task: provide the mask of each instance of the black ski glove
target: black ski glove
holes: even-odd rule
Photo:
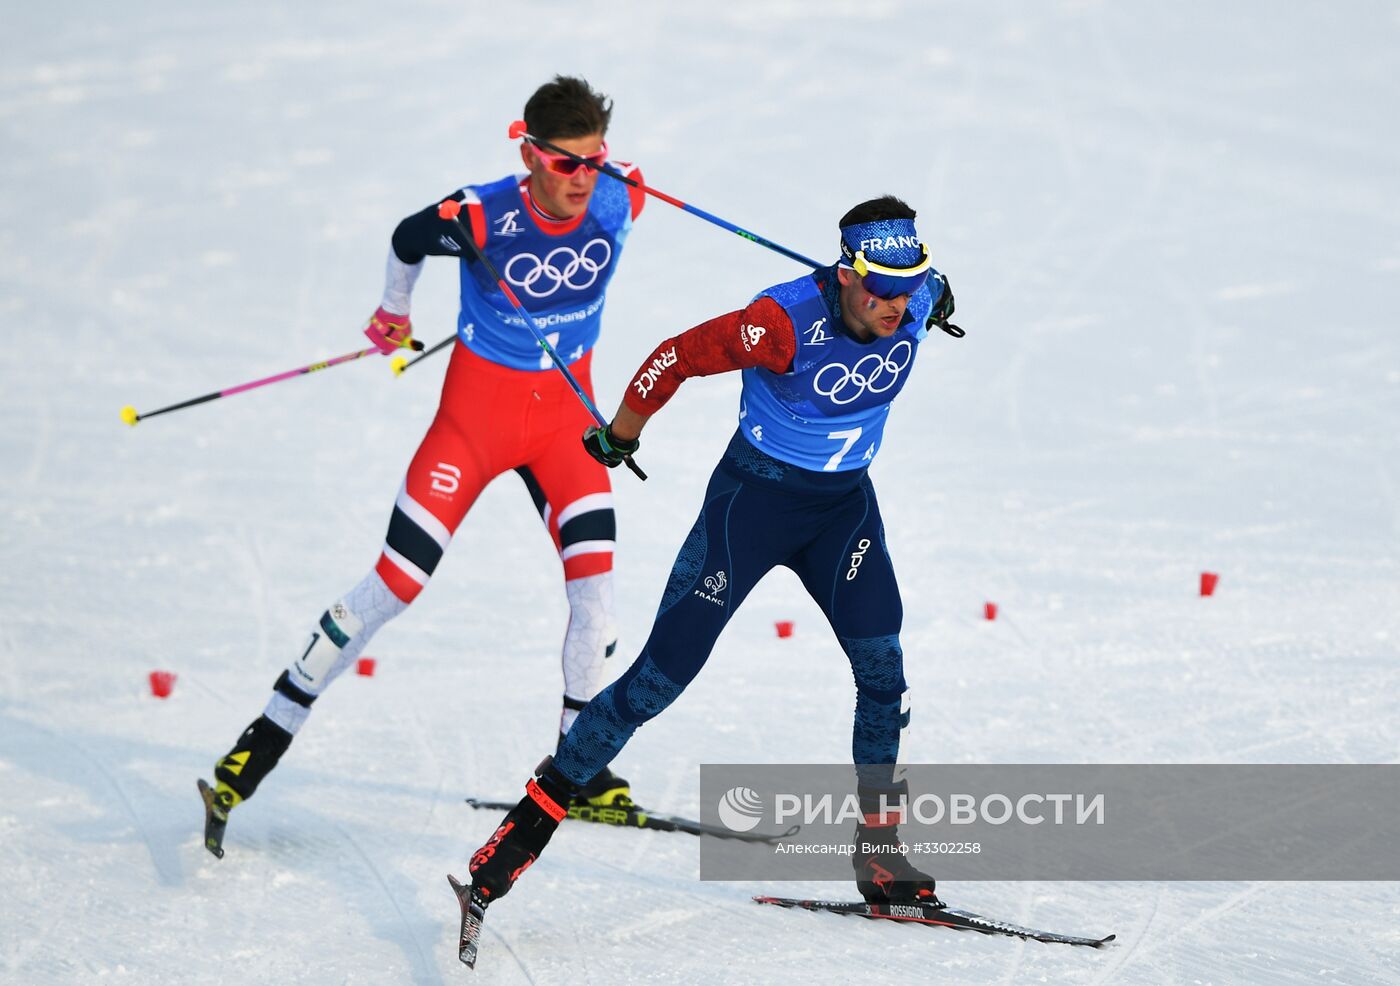
[[[582,439],[584,447],[590,456],[610,468],[614,468],[623,463],[626,457],[636,453],[640,446],[640,439],[623,440],[614,435],[609,424],[606,428],[591,426],[585,432]]]

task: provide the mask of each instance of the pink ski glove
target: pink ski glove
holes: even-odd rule
[[[420,351],[424,348],[422,343],[412,338],[411,322],[408,316],[392,313],[380,306],[371,317],[365,329],[364,333],[382,354],[388,355],[400,348],[408,348],[415,351]]]

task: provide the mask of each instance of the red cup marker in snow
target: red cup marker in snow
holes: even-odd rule
[[[150,688],[153,695],[158,698],[167,698],[171,693],[177,677],[176,673],[167,671],[158,670],[150,672],[149,677]]]
[[[373,676],[376,664],[376,659],[372,657],[362,657],[357,660],[356,669],[357,674],[361,676]]]
[[[986,602],[984,606],[984,616],[987,621],[992,621],[997,618],[998,608],[996,602]]]
[[[1217,573],[1209,572],[1202,572],[1200,576],[1200,596],[1205,597],[1212,596],[1216,588],[1219,577]]]
[[[791,621],[776,621],[775,626],[778,638],[788,638],[792,636],[794,629],[794,623]]]

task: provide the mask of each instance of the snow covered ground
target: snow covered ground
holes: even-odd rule
[[[934,338],[897,406],[875,474],[906,599],[906,649],[915,701],[905,760],[963,762],[1395,762],[1400,753],[1400,138],[1400,16],[1392,4],[829,3],[755,0],[740,5],[368,3],[5,3],[6,55],[0,66],[0,310],[9,354],[0,376],[0,982],[22,984],[920,981],[1016,984],[1400,983],[1400,893],[1393,884],[967,883],[940,887],[956,904],[1041,927],[1119,935],[1119,946],[1099,952],[757,908],[751,892],[851,892],[849,886],[700,884],[692,838],[571,826],[492,917],[475,974],[455,960],[456,907],[445,882],[497,820],[462,806],[464,794],[512,797],[553,736],[564,611],[556,560],[515,477],[488,489],[420,601],[370,645],[380,673],[331,688],[277,774],[234,817],[223,862],[202,850],[195,784],[251,718],[318,613],[372,564],[402,471],[435,408],[443,358],[394,379],[379,359],[124,428],[119,407],[153,408],[359,347],[394,222],[466,181],[497,177],[517,160],[504,132],[530,91],[556,71],[580,72],[617,98],[610,144],[660,188],[805,253],[835,257],[835,218],[858,200],[890,190],[908,199],[956,291],[966,339]],[[695,686],[617,762],[645,804],[694,813],[699,762],[838,762],[849,754],[850,672],[794,577],[777,572],[750,598]],[[791,262],[656,201],[639,221],[613,289],[596,375],[604,407],[653,343],[796,273]],[[664,575],[733,422],[737,379],[690,383],[646,435],[647,485],[617,474],[622,669],[647,631]],[[440,261],[421,280],[413,316],[426,340],[451,331],[456,271]],[[180,675],[171,699],[151,698],[145,674],[160,667]],[[1205,569],[1222,574],[1214,599],[1195,593]],[[773,620],[794,619],[796,637],[777,640]]]

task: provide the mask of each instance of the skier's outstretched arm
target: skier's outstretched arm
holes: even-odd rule
[[[589,428],[583,442],[590,455],[612,467],[639,448],[639,437],[649,418],[670,399],[685,379],[760,366],[778,374],[789,370],[796,347],[796,337],[790,318],[776,301],[762,296],[744,308],[713,318],[659,344],[636,371],[608,428]]]

